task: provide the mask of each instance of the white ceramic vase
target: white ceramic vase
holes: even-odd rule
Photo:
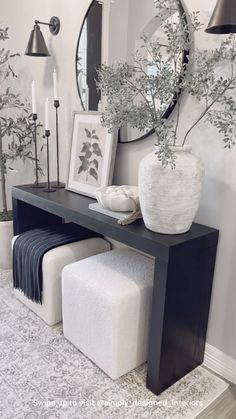
[[[1,221],[0,224],[0,268],[3,269],[11,269],[12,267],[11,243],[13,236],[13,222],[11,221]]]
[[[199,159],[191,153],[191,146],[188,145],[183,147],[177,146],[170,147],[176,158],[175,162],[176,166],[173,170],[169,165],[164,168],[154,152],[144,157],[141,162],[139,168],[139,196],[141,209],[145,225],[148,229],[158,233],[169,234],[178,234],[187,232],[190,228],[199,206],[204,171],[203,166]]]

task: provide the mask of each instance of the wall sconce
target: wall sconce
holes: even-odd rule
[[[236,32],[236,4],[235,0],[218,0],[207,28],[204,32],[215,34],[227,34]]]
[[[50,56],[50,54],[46,45],[42,32],[41,32],[39,24],[41,24],[49,26],[49,29],[52,35],[57,35],[60,29],[60,21],[58,17],[54,16],[50,19],[50,22],[48,23],[35,20],[35,24],[31,33],[26,50],[25,55],[39,57],[43,57]]]

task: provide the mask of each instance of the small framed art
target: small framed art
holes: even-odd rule
[[[88,196],[95,197],[96,189],[111,184],[113,175],[114,166],[117,143],[117,135],[108,132],[106,128],[101,125],[101,113],[95,112],[74,112],[72,139],[69,172],[67,185],[67,189]]]

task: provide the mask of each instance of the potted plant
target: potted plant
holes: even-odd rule
[[[210,51],[194,49],[192,39],[188,34],[199,30],[201,26],[198,19],[198,13],[188,16],[180,15],[178,21],[166,18],[172,14],[171,8],[176,8],[175,0],[166,1],[156,0],[161,25],[166,41],[165,45],[157,40],[152,41],[144,34],[142,38],[143,42],[141,49],[134,54],[133,64],[119,63],[111,66],[103,65],[98,73],[99,77],[98,87],[106,98],[106,103],[101,122],[111,130],[119,128],[124,124],[128,124],[143,131],[153,129],[156,135],[155,151],[147,156],[141,161],[139,169],[139,196],[144,222],[147,228],[160,233],[174,234],[188,231],[194,218],[199,205],[203,175],[203,168],[201,162],[191,154],[191,146],[186,145],[192,129],[204,119],[217,128],[222,137],[225,148],[230,148],[235,144],[236,116],[236,103],[232,96],[232,91],[236,86],[236,75],[234,75],[234,64],[236,56],[234,46],[234,38],[231,34],[219,47]],[[183,96],[180,92],[191,95],[196,101],[205,103],[199,116],[188,130],[183,138],[179,138],[178,130],[181,113]],[[178,97],[175,115],[167,120],[163,119],[163,115],[169,102],[173,96]],[[190,51],[187,65],[180,68],[179,63],[184,49]],[[220,75],[219,68],[225,63],[230,70],[228,75]]]
[[[0,51],[0,84],[1,88],[0,97],[0,184],[0,193],[2,208],[0,211],[0,268],[5,269],[11,268],[11,241],[13,234],[12,211],[9,210],[7,202],[7,187],[6,183],[8,171],[13,171],[13,164],[15,160],[20,159],[24,160],[27,159],[34,160],[31,150],[32,138],[32,122],[30,118],[29,105],[23,101],[18,93],[14,93],[8,83],[9,79],[17,77],[11,65],[12,59],[20,54],[13,54],[8,50],[3,47]],[[0,29],[0,41],[5,41],[8,37],[8,28],[4,29]]]

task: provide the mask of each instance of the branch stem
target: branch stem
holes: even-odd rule
[[[198,123],[202,120],[212,107],[224,94],[229,89],[231,85],[235,80],[235,78],[231,78],[222,92],[218,93],[218,94],[206,108],[201,114],[199,117],[186,133],[183,141],[182,146],[184,146],[187,138],[189,134]]]
[[[6,187],[5,167],[5,166],[3,154],[2,136],[1,127],[1,122],[0,124],[0,164],[1,182],[1,186],[2,200],[3,212],[7,212],[8,210],[7,206]]]

